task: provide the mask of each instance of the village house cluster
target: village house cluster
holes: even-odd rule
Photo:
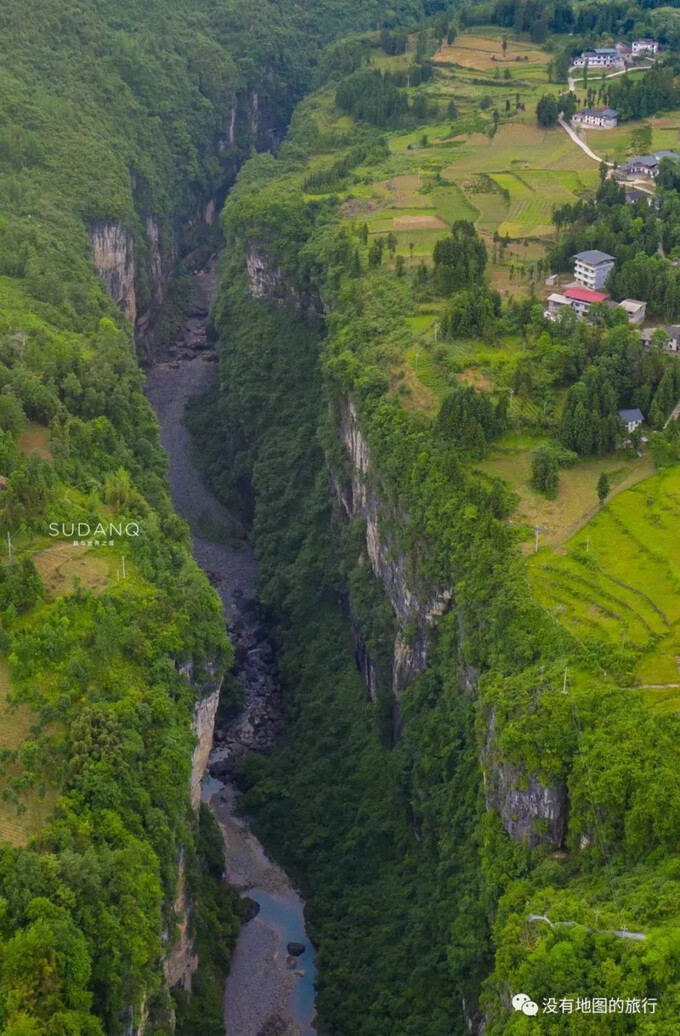
[[[617,303],[611,299],[608,292],[601,290],[611,269],[615,264],[615,257],[599,250],[587,250],[574,255],[574,283],[566,287],[560,292],[555,291],[548,295],[544,315],[547,319],[556,320],[561,312],[567,308],[573,311],[579,319],[586,317],[593,305],[599,304],[611,309],[619,309],[625,312],[629,324],[639,327],[644,322],[646,314],[646,302],[629,298]],[[625,448],[638,448],[633,433],[638,433],[646,418],[639,408],[618,410],[618,416],[625,427],[627,435],[622,444]],[[664,348],[670,352],[677,352],[680,344],[680,326],[664,326],[660,328],[646,328],[640,331],[642,343],[650,347],[656,332],[664,331]],[[547,280],[552,286],[556,279],[555,275]]]
[[[658,42],[650,38],[642,38],[633,41],[629,44],[621,42],[612,47],[603,47],[588,51],[584,51],[581,55],[573,58],[572,68],[605,69],[622,69],[631,64],[638,58],[652,58],[660,51]]]
[[[650,347],[656,337],[661,340],[667,353],[680,353],[680,325],[665,325],[642,328],[646,317],[646,301],[628,298],[618,302],[611,299],[609,293],[603,290],[608,276],[616,261],[613,255],[594,249],[580,252],[574,256],[574,281],[560,291],[554,290],[546,297],[545,319],[556,320],[565,307],[571,309],[579,319],[586,317],[593,305],[599,304],[613,310],[619,309],[625,312],[629,324],[639,328],[641,340],[645,347]],[[555,274],[545,281],[551,287],[555,286],[557,278]]]

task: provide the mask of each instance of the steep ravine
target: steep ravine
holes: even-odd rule
[[[259,912],[242,927],[225,988],[225,1025],[230,1036],[311,1036],[314,1032],[314,951],[305,933],[302,901],[282,869],[267,858],[265,851],[234,806],[236,792],[228,776],[232,761],[253,750],[268,751],[283,726],[280,689],[273,653],[265,637],[256,593],[257,565],[247,540],[236,536],[239,527],[206,486],[189,459],[190,436],[183,419],[186,400],[205,391],[216,376],[215,352],[207,346],[205,330],[216,277],[213,263],[196,275],[192,314],[167,355],[148,370],[146,393],[159,418],[162,442],[170,458],[169,474],[175,510],[190,523],[194,556],[220,593],[229,630],[236,648],[235,676],[243,688],[243,705],[239,714],[226,726],[218,726],[209,762],[211,777],[206,778],[202,792],[221,828],[225,840],[227,881],[258,904]],[[231,534],[231,542],[214,542],[204,534],[219,528]],[[296,958],[286,953],[288,942],[303,943],[305,952]]]

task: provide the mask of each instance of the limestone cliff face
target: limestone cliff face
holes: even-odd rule
[[[348,453],[350,477],[343,479],[335,472],[333,476],[335,491],[348,517],[360,517],[366,521],[366,550],[374,574],[381,582],[397,618],[398,626],[393,650],[392,689],[396,699],[405,688],[427,665],[427,632],[444,612],[452,598],[451,590],[434,591],[424,600],[415,595],[409,584],[409,558],[395,550],[388,534],[381,529],[380,511],[381,507],[380,492],[376,484],[369,448],[360,428],[355,404],[350,398],[342,408],[339,417],[339,435]],[[409,626],[409,637],[405,635]]]
[[[318,295],[312,292],[303,292],[291,286],[281,270],[273,261],[268,247],[265,242],[250,241],[245,254],[245,264],[248,275],[251,298],[264,299],[282,306],[287,306],[299,313],[319,317],[324,315],[323,305]]]
[[[90,237],[92,242],[94,266],[115,303],[121,307],[129,321],[134,324],[137,313],[135,289],[135,271],[134,241],[132,234],[119,221],[101,221],[91,226]]]
[[[193,727],[196,738],[196,744],[192,757],[192,766],[190,792],[191,807],[195,810],[199,810],[201,795],[201,782],[206,771],[208,760],[213,743],[215,719],[219,702],[220,683],[211,694],[196,703],[194,710],[194,718]]]
[[[140,239],[145,255],[144,266],[149,287],[143,308],[140,308],[137,284],[141,272],[135,249],[135,242],[132,232],[119,221],[98,222],[90,228],[94,266],[115,303],[119,306],[135,329],[135,336],[138,341],[143,341],[164,300],[166,288],[178,255],[178,245],[173,237],[164,254],[161,244],[161,232],[159,219],[149,215],[144,222],[144,237]]]
[[[332,492],[349,518],[362,518],[365,523],[365,549],[374,575],[382,584],[395,615],[397,627],[392,653],[391,684],[395,703],[412,680],[426,668],[428,661],[428,634],[453,601],[453,590],[446,588],[414,589],[414,562],[396,547],[386,525],[405,520],[386,503],[388,494],[380,484],[353,400],[348,397],[339,407],[335,417],[337,433],[346,453],[346,462],[330,472]],[[533,846],[544,843],[560,846],[566,834],[568,807],[566,787],[562,784],[546,785],[535,775],[500,758],[495,748],[495,716],[491,712],[480,760],[486,796],[486,808],[496,810],[509,836]],[[271,260],[265,244],[252,243],[245,256],[251,295],[301,310],[305,308]],[[372,698],[376,698],[380,681],[377,665],[367,648],[356,616],[350,616],[356,665]],[[476,697],[479,673],[471,666],[463,664],[459,675],[461,693]],[[399,733],[398,708],[394,732]]]
[[[190,993],[192,977],[198,966],[198,958],[193,941],[191,929],[191,916],[193,908],[190,892],[186,884],[186,869],[184,848],[180,847],[178,866],[178,878],[177,891],[173,910],[177,931],[177,937],[167,952],[163,964],[166,985],[170,988],[180,986]],[[222,678],[215,666],[207,664],[208,683],[203,685],[204,693],[195,703],[193,715],[193,729],[196,739],[192,760],[189,792],[192,810],[197,811],[201,800],[201,783],[207,767],[208,759],[213,743],[215,719],[218,707]],[[192,662],[178,665],[179,672],[187,678],[192,685],[197,685]]]
[[[506,831],[513,840],[535,846],[543,843],[558,847],[563,843],[567,831],[568,801],[566,785],[562,782],[546,785],[523,767],[512,764],[498,757],[496,742],[496,719],[495,710],[491,709],[487,718],[485,743],[481,755],[481,764],[484,783],[486,808],[497,812]]]
[[[186,885],[186,869],[184,849],[180,849],[177,893],[173,909],[178,928],[178,937],[164,963],[164,974],[166,985],[170,988],[181,987],[188,993],[191,989],[192,976],[198,967],[198,958],[190,932],[190,920],[192,905]]]
[[[229,186],[233,183],[241,165],[250,155],[251,149],[275,151],[284,137],[284,125],[265,92],[253,89],[239,94],[225,116],[225,135],[216,147],[221,157],[220,180],[213,185],[213,194],[191,211],[157,214],[142,214],[134,227],[129,227],[117,220],[101,220],[90,227],[94,266],[115,303],[120,307],[134,328],[136,342],[148,350],[153,343],[154,326],[159,315],[173,271],[180,257],[192,252],[205,228],[215,225],[218,208]],[[133,177],[133,196],[138,185]]]
[[[393,650],[392,688],[395,699],[428,664],[428,633],[453,599],[452,590],[444,589],[417,596],[409,584],[411,569],[408,557],[394,549],[389,533],[384,532],[385,494],[376,478],[369,447],[361,430],[355,404],[348,398],[339,413],[338,430],[349,461],[344,477],[335,472],[332,477],[335,493],[349,517],[364,519],[366,524],[366,549],[374,574],[382,583],[397,618],[398,626]],[[535,775],[499,757],[496,745],[496,718],[492,709],[488,717],[486,736],[480,760],[485,790],[486,808],[496,810],[509,836],[533,846],[543,843],[560,846],[566,834],[568,806],[566,786],[562,783],[546,785]],[[354,628],[355,658],[369,690],[375,696],[375,668],[366,649],[356,645],[360,637]],[[460,674],[461,693],[477,695],[478,674],[471,666],[464,666]]]

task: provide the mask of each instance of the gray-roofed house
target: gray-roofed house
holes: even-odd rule
[[[643,201],[649,206],[653,205],[658,209],[660,205],[660,199],[654,195],[645,191],[636,189],[626,190],[625,199],[627,204],[634,204]]]
[[[598,250],[586,250],[575,255],[574,274],[576,281],[584,286],[593,290],[600,290],[603,286],[610,271],[615,264],[615,257]]]
[[[615,48],[596,48],[591,51],[585,51],[579,56],[572,59],[572,67],[580,67],[619,67],[623,67],[623,59],[619,54]]]
[[[637,156],[630,159],[627,164],[625,170],[628,174],[637,175],[643,175],[655,178],[658,174],[661,161],[665,158],[669,158],[680,162],[680,155],[672,151],[666,150],[661,150],[652,155]]]
[[[671,353],[676,353],[680,351],[680,325],[661,325],[658,327],[652,327],[644,328],[640,333],[643,346],[649,347],[655,332],[660,331],[664,333],[668,340],[665,346],[665,351]]]
[[[571,120],[573,124],[583,125],[589,128],[612,129],[618,125],[618,111],[610,108],[597,108],[595,109],[583,109],[575,113]]]
[[[626,312],[629,324],[639,325],[643,323],[646,315],[646,302],[629,298],[622,300],[617,306]]]
[[[623,409],[618,411],[619,418],[623,421],[627,428],[628,432],[633,432],[644,422],[644,416],[638,408],[634,408],[632,409]]]

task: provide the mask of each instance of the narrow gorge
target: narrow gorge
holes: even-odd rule
[[[191,438],[184,421],[187,401],[208,391],[215,384],[217,356],[206,340],[206,328],[216,284],[216,258],[193,277],[191,311],[185,327],[147,370],[146,393],[159,418],[162,443],[168,454],[172,498],[175,509],[190,525],[193,554],[219,593],[237,659],[228,679],[235,681],[240,704],[236,714],[216,723],[220,690],[196,705],[194,725],[197,741],[192,770],[192,805],[198,809],[199,797],[210,806],[225,840],[226,881],[248,899],[246,919],[234,952],[225,991],[225,1028],[242,1036],[312,1036],[314,1029],[314,949],[305,933],[302,901],[282,869],[270,861],[245,820],[238,815],[235,802],[238,791],[233,779],[236,766],[251,752],[270,752],[285,723],[278,671],[257,598],[257,565],[244,528],[213,495],[191,462]],[[191,974],[197,963],[188,934],[184,931],[167,964],[168,984],[191,989]],[[175,907],[185,920],[193,908],[187,895]]]

